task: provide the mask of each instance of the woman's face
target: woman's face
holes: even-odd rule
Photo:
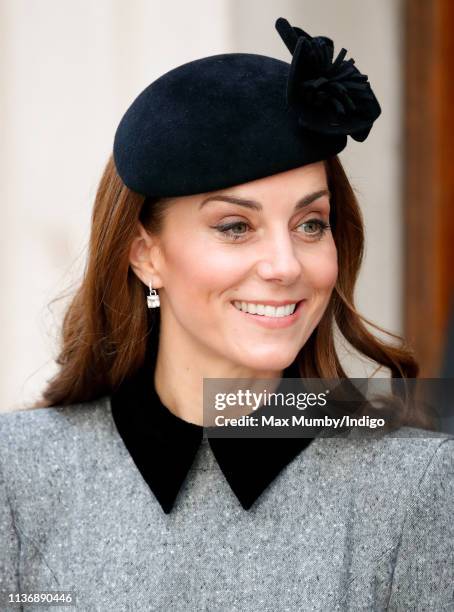
[[[323,229],[329,222],[330,202],[324,163],[320,162],[219,191],[172,199],[166,214],[162,232],[157,238],[158,250],[149,250],[152,269],[153,286],[159,289],[161,304],[161,333],[173,335],[176,345],[202,350],[209,357],[256,370],[282,370],[292,362],[322,317],[337,279],[337,252],[330,229]],[[150,278],[145,271],[142,279],[147,285]]]

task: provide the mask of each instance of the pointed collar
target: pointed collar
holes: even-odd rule
[[[112,415],[117,429],[135,464],[166,514],[170,513],[201,443],[203,437],[204,427],[184,420],[172,413],[161,401],[154,386],[156,343],[150,343],[143,366],[131,377],[124,381],[111,396]],[[208,438],[211,449],[225,478],[244,509],[248,511],[256,500],[287,464],[311,443],[314,438]],[[283,378],[300,377],[298,367],[296,361],[283,371]]]

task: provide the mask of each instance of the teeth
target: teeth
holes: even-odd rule
[[[235,300],[234,304],[236,308],[244,312],[270,317],[278,317],[276,318],[287,316],[293,313],[296,307],[296,303],[290,304],[283,306],[276,307],[262,304],[236,301]]]

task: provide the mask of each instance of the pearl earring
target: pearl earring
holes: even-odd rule
[[[147,306],[149,309],[154,308],[156,308],[160,306],[160,299],[158,294],[155,289],[152,289],[152,284],[150,280],[149,285],[149,289],[150,293],[147,297]]]

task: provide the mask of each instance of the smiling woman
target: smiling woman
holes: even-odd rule
[[[364,233],[361,210],[338,156],[350,136],[362,142],[381,111],[366,78],[341,51],[333,63],[332,40],[314,37],[280,19],[276,27],[293,56],[292,65],[260,55],[230,54],[192,61],[165,74],[141,93],[122,118],[94,203],[88,258],[84,276],[63,320],[59,370],[34,408],[0,417],[0,597],[19,592],[73,591],[79,610],[373,610],[449,609],[454,576],[454,438],[436,431],[430,419],[392,396],[387,404],[395,428],[367,439],[352,431],[306,433],[299,436],[208,438],[204,435],[204,380],[348,379],[335,345],[335,326],[351,346],[399,380],[417,378],[418,366],[404,339],[390,333],[391,343],[377,337],[368,327],[384,332],[355,309],[354,290],[363,255]],[[281,425],[290,420],[269,418]]]

